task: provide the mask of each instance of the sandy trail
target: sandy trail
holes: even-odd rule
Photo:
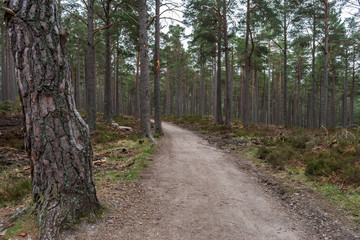
[[[230,156],[210,146],[203,140],[191,132],[167,123],[163,123],[165,135],[151,172],[152,176],[147,184],[148,190],[154,198],[158,198],[164,203],[162,212],[166,213],[157,226],[148,230],[150,239],[265,239],[307,239],[302,230],[298,229],[299,224],[286,214],[276,199],[265,193],[250,176],[236,168],[229,160]]]
[[[243,170],[239,170],[230,160],[231,156],[211,146],[203,139],[191,132],[168,123],[163,123],[165,136],[159,144],[160,150],[155,156],[153,164],[146,172],[140,181],[143,194],[129,206],[117,212],[122,215],[125,210],[127,216],[131,216],[120,225],[116,221],[116,217],[99,225],[90,226],[87,231],[67,239],[172,239],[187,240],[210,239],[223,240],[227,239],[264,240],[282,239],[286,240],[305,239],[311,239],[306,234],[302,224],[283,207],[276,198],[267,193],[259,185],[257,181]]]

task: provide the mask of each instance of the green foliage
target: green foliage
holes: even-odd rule
[[[21,104],[19,100],[17,101],[12,101],[6,100],[8,101],[0,101],[0,113],[4,115],[12,115],[21,113]]]

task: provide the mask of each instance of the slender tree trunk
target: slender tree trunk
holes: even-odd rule
[[[8,100],[15,101],[16,99],[16,83],[15,74],[14,57],[12,53],[10,48],[11,46],[8,36],[6,39],[7,43],[8,41],[6,49],[7,55],[7,71],[6,69],[7,77],[8,95]]]
[[[154,76],[155,74],[154,85],[154,99],[155,115],[154,119],[155,123],[155,132],[159,134],[163,133],[161,121],[161,113],[160,86],[160,0],[156,0],[156,10],[155,14],[156,18],[155,23],[155,64],[154,62],[155,69]]]
[[[287,26],[287,0],[284,0],[284,18],[283,22],[284,28],[284,47],[283,51],[284,57],[283,64],[284,69],[283,80],[283,107],[282,112],[283,124],[287,126],[288,122],[287,116],[288,118],[287,109]]]
[[[140,116],[142,133],[143,137],[147,137],[153,140],[151,131],[150,118],[150,96],[149,73],[149,69],[148,48],[148,44],[147,25],[146,21],[147,17],[147,9],[146,0],[139,0],[139,28],[140,50],[140,67],[141,71],[140,76],[140,102],[141,100],[140,109]]]
[[[254,99],[254,108],[253,106],[254,112],[254,116],[253,121],[256,125],[258,122],[258,85],[257,70],[257,66],[255,61],[254,68]]]
[[[316,121],[315,102],[316,101],[315,96],[315,75],[316,77],[315,68],[315,63],[316,39],[316,18],[314,14],[313,19],[313,27],[312,46],[312,64],[311,83],[311,97],[310,116],[310,125],[311,127],[315,127],[317,126]]]
[[[77,109],[81,109],[81,90],[80,92],[81,86],[81,67],[80,46],[79,41],[78,39],[77,45],[78,49],[77,68],[77,73],[75,91],[75,95],[76,105]]]
[[[20,89],[20,95],[24,116],[25,146],[30,158],[30,169],[32,181],[32,195],[34,206],[38,211],[39,231],[38,239],[58,239],[60,225],[67,220],[73,221],[82,214],[92,214],[98,209],[99,205],[96,195],[92,173],[92,151],[89,133],[89,129],[75,108],[75,103],[71,87],[71,76],[65,48],[66,36],[61,30],[57,13],[57,6],[55,1],[34,0],[26,2],[7,1],[6,7],[16,9],[18,15],[23,17],[13,17],[6,13],[6,18],[13,54],[21,57],[16,60],[16,74]],[[46,40],[35,36],[47,36]],[[46,23],[44,28],[40,21]]]
[[[200,113],[203,120],[205,117],[205,101],[204,84],[204,63],[201,62],[200,65]]]
[[[108,124],[110,124],[111,123],[113,114],[112,113],[112,102],[111,71],[112,68],[111,63],[111,33],[109,29],[105,29],[105,66],[104,87],[104,122]],[[105,24],[107,27],[110,23],[110,19],[111,7],[110,9],[111,0],[107,0],[105,4],[106,4],[105,9],[104,8],[106,19]]]
[[[348,124],[348,48],[346,45],[345,54],[345,75],[343,99],[343,127],[346,128]]]
[[[94,15],[94,0],[88,0],[87,7],[88,14],[87,19],[87,44],[86,69],[85,73],[86,85],[86,107],[87,114],[86,119],[89,126],[91,130],[96,130],[96,68],[95,53],[94,30],[93,24],[94,20],[93,21]]]
[[[135,89],[135,93],[136,95],[135,100],[135,104],[134,109],[135,107],[134,115],[137,120],[139,118],[140,104],[140,88],[139,84],[140,70],[140,52],[137,52],[136,69]]]
[[[215,114],[214,119],[216,124],[223,124],[222,113],[221,88],[221,51],[222,31],[222,22],[220,6],[218,6],[217,14],[218,16],[217,21],[217,70],[216,91],[216,101]],[[220,0],[217,0],[218,5],[220,4]]]
[[[247,126],[248,124],[248,118],[249,112],[248,114],[249,108],[249,91],[250,71],[250,61],[248,51],[249,44],[250,26],[250,0],[247,0],[246,21],[246,25],[245,46],[244,54],[245,64],[245,73],[244,90],[243,111],[244,115],[243,116],[244,125]]]
[[[350,125],[354,124],[354,107],[355,83],[355,64],[356,60],[355,55],[355,51],[354,53],[353,61],[352,74],[352,81],[350,93],[350,104],[349,119],[349,123]]]
[[[327,109],[328,95],[328,81],[329,51],[328,43],[329,39],[328,15],[329,11],[328,2],[328,0],[321,0],[324,4],[325,16],[324,15],[325,21],[325,42],[324,46],[325,56],[324,75],[322,100],[321,113],[321,125],[325,127],[327,127],[327,115],[328,107]]]
[[[330,125],[331,127],[335,127],[336,125],[336,109],[335,100],[336,94],[335,85],[336,71],[335,62],[335,58],[333,61],[332,78],[332,89],[331,104],[330,108],[331,108],[330,120],[331,124]]]
[[[1,79],[2,85],[1,83],[2,89],[1,94],[1,98],[0,100],[4,101],[7,100],[7,91],[6,74],[7,76],[6,69],[6,56],[5,52],[6,46],[6,37],[5,28],[3,23],[1,23]]]
[[[227,1],[223,0],[223,20],[224,38],[225,58],[225,67],[226,71],[225,76],[225,112],[225,124],[227,127],[231,127],[231,111],[232,105],[231,92],[230,73],[229,58],[229,54],[227,30]]]
[[[119,79],[119,63],[120,51],[119,49],[116,51],[115,66],[114,72],[115,76],[115,80],[114,103],[115,107],[114,108],[114,112],[116,116],[120,115],[121,114],[120,107],[119,89],[119,84],[120,86]]]
[[[170,94],[170,90],[169,73],[169,69],[167,65],[166,70],[166,106],[165,104],[166,108],[166,115],[170,114],[170,99],[171,101]]]
[[[269,61],[268,72],[268,90],[267,113],[267,118],[266,122],[267,124],[271,124],[271,91],[271,48],[270,41],[268,44],[269,50],[268,63]]]

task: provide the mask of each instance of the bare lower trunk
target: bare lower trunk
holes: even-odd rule
[[[57,15],[57,6],[55,1],[35,0],[21,3],[16,1],[5,2],[8,8],[17,10],[18,17],[5,16],[13,52],[16,57],[16,74],[20,89],[20,93],[25,121],[25,145],[30,157],[30,168],[32,180],[32,196],[35,207],[38,211],[39,228],[39,239],[58,239],[60,225],[65,221],[74,221],[81,215],[95,212],[99,205],[96,195],[92,173],[92,151],[88,127],[75,109],[75,102],[71,90],[69,64],[67,60],[65,46],[66,36],[61,30]],[[42,37],[37,36],[46,36],[46,40]]]
[[[232,107],[231,90],[230,75],[229,58],[228,40],[227,31],[227,11],[226,0],[223,0],[223,5],[224,3],[223,10],[223,20],[224,38],[225,58],[226,77],[225,78],[225,111],[224,109],[225,115],[225,124],[227,127],[231,127],[231,109]]]
[[[155,132],[161,134],[163,133],[161,121],[161,114],[160,87],[160,0],[156,0],[156,11],[155,16],[156,14],[155,27],[155,58],[154,67],[155,65],[154,73],[155,77],[154,82],[154,100],[155,114],[154,118],[155,124]]]
[[[216,99],[215,114],[214,118],[216,124],[223,124],[222,114],[221,87],[221,50],[222,30],[222,21],[220,12],[219,8],[217,14],[218,15],[217,32],[218,30],[217,37],[217,70],[216,91]],[[221,0],[217,0],[218,4]]]
[[[328,4],[328,0],[323,0],[325,13],[325,41],[324,48],[325,54],[324,75],[323,85],[322,89],[323,91],[322,95],[321,114],[321,125],[325,127],[327,127],[327,112],[328,110],[327,106],[328,98],[328,84],[329,54],[328,44],[329,38],[328,15],[329,11]]]
[[[150,95],[149,74],[149,70],[148,47],[148,40],[146,19],[147,17],[146,4],[146,0],[139,0],[139,28],[140,50],[140,100],[140,112],[141,128],[143,137],[147,137],[153,139],[151,131],[150,118]]]
[[[105,66],[104,87],[104,122],[108,124],[111,123],[112,117],[112,101],[111,72],[112,68],[111,63],[111,37],[110,30],[108,29],[106,30],[105,31]],[[110,23],[110,6],[111,0],[107,0],[105,9],[106,23],[107,27]]]

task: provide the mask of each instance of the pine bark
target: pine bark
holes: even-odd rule
[[[205,117],[205,101],[204,84],[204,65],[202,62],[200,65],[200,113],[203,120]]]
[[[147,23],[146,24],[147,13],[147,9],[146,0],[139,0],[139,29],[140,51],[140,55],[139,53],[140,59],[140,115],[142,135],[143,137],[147,137],[153,139],[151,131],[150,118],[150,96],[149,73],[149,65],[148,46]]]
[[[99,207],[92,174],[92,160],[93,156],[88,127],[76,110],[74,98],[71,89],[71,74],[65,48],[66,36],[61,30],[57,12],[57,6],[56,1],[37,0],[25,2],[12,0],[5,2],[7,7],[17,12],[17,16],[5,15],[13,53],[16,57],[16,73],[25,121],[24,126],[25,146],[30,158],[30,169],[32,181],[32,198],[35,207],[38,211],[39,231],[38,239],[58,239],[60,225],[65,221],[73,221],[82,214],[93,214]]]
[[[283,98],[282,102],[283,106],[282,113],[282,121],[284,125],[287,125],[288,123],[287,103],[287,26],[287,0],[284,0],[284,17],[283,21],[284,33],[284,37],[283,62],[283,68],[284,66],[283,72],[284,70],[283,77]]]
[[[155,126],[155,132],[159,134],[163,133],[161,121],[161,110],[160,89],[160,0],[156,0],[156,10],[155,14],[156,18],[155,23],[155,49],[154,76],[155,76],[154,81],[154,104],[155,112],[154,116]]]
[[[5,32],[5,28],[3,24],[1,24],[1,65],[1,70],[2,91],[2,95],[1,100],[3,101],[8,100],[8,96],[7,95],[8,93],[6,77],[7,76],[6,69],[6,38],[7,34]]]
[[[348,48],[346,45],[345,54],[345,78],[344,85],[343,102],[343,127],[345,127],[346,128],[348,124]]]

